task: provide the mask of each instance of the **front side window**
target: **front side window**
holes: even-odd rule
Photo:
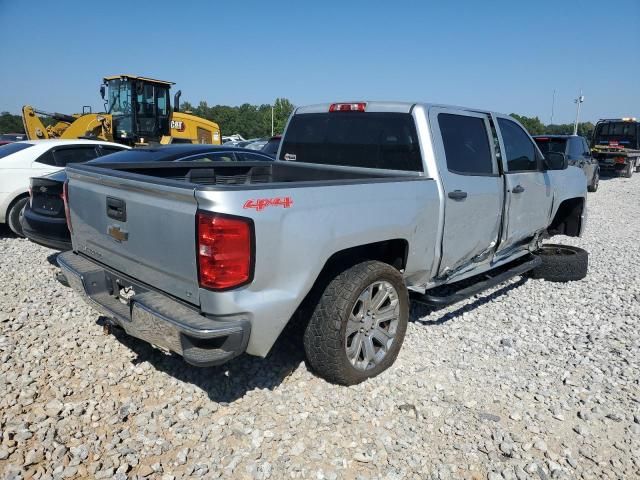
[[[494,171],[489,139],[485,121],[481,118],[463,115],[441,113],[437,116],[443,142],[448,170],[454,173],[472,175],[492,175]]]
[[[129,81],[117,80],[110,80],[108,83],[109,98],[108,96],[108,108],[107,112],[116,115],[125,115],[131,113],[131,84]]]
[[[507,168],[509,172],[538,171],[538,163],[535,146],[521,127],[514,122],[503,118],[497,118],[506,152]]]
[[[319,164],[410,171],[423,171],[418,138],[414,121],[411,115],[406,113],[356,112],[328,112],[295,115],[290,122],[280,150],[280,159],[284,160]]]

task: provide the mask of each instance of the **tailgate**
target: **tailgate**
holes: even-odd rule
[[[74,250],[152,287],[194,304],[199,304],[195,241],[196,243],[195,220],[197,205],[192,188],[173,182],[168,186],[159,182],[125,178],[124,174],[98,169],[79,172],[70,168],[68,172],[69,178],[68,193]]]

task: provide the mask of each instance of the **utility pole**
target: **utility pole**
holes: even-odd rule
[[[576,121],[575,119],[574,130],[573,135],[577,135],[579,118],[580,111],[581,105],[584,101],[585,97],[582,95],[582,91],[581,89],[579,97],[574,100],[575,101],[573,102],[577,104]]]
[[[271,135],[273,138],[274,134],[274,105],[272,105],[271,108]]]
[[[552,102],[551,111],[551,116],[550,123],[552,126],[553,122],[554,114],[555,101],[556,93],[556,89],[554,89],[553,92]]]

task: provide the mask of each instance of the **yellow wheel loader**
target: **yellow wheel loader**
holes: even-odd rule
[[[104,78],[100,90],[105,106],[106,113],[92,113],[89,107],[84,107],[82,114],[70,115],[44,112],[27,105],[23,107],[22,114],[25,131],[29,139],[38,139],[59,138],[63,139],[86,138],[112,141],[132,146],[153,144],[188,143],[221,144],[220,128],[216,123],[187,113],[179,112],[180,90],[175,94],[173,110],[171,106],[169,92],[173,83],[134,75],[117,75]],[[39,115],[49,116],[55,123],[45,127]]]

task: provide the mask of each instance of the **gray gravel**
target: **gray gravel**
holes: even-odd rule
[[[196,369],[171,356],[119,333],[104,335],[102,319],[72,292],[54,281],[53,251],[11,236],[6,229],[0,230],[0,471],[5,478],[219,478],[411,479],[640,478],[640,174],[628,179],[602,180],[599,192],[589,195],[589,227],[584,239],[555,239],[590,250],[590,273],[583,282],[554,284],[538,280],[516,281],[487,295],[432,313],[414,306],[405,344],[396,365],[379,377],[353,388],[332,386],[307,371],[299,345],[286,336],[266,361],[245,356],[220,368]]]

